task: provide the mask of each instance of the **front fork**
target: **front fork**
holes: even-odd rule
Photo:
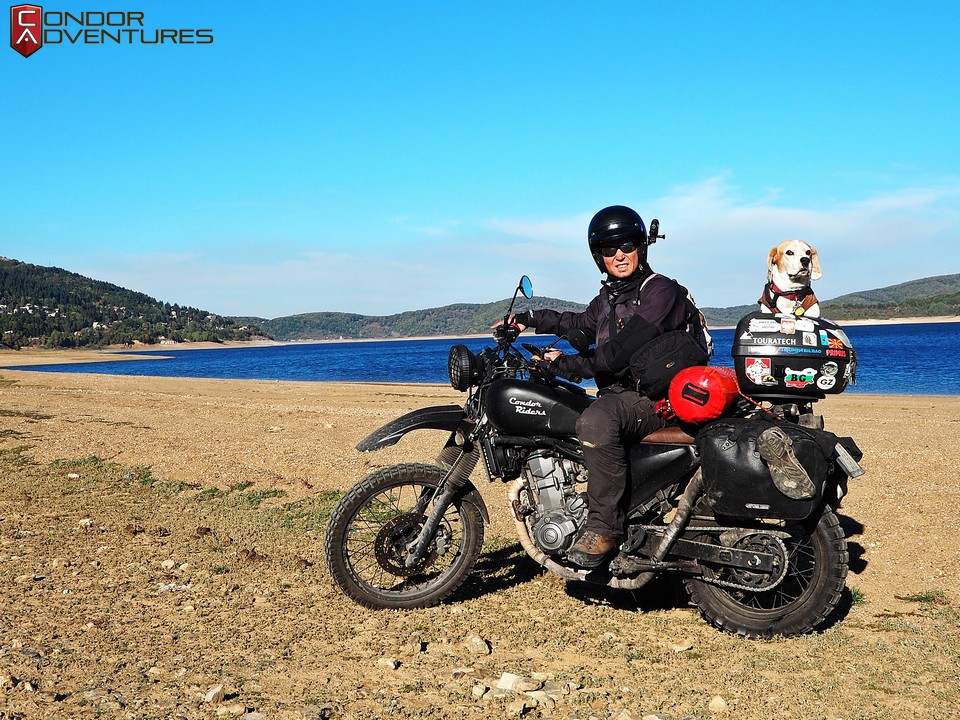
[[[416,538],[408,547],[407,555],[404,562],[406,567],[413,567],[420,563],[426,555],[444,515],[452,502],[463,490],[469,482],[469,478],[479,459],[480,454],[479,445],[471,441],[463,426],[451,434],[450,440],[441,453],[440,460],[451,464],[448,471],[433,493],[424,492],[411,513],[422,517],[432,500],[433,506]]]

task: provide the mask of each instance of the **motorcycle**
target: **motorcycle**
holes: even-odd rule
[[[847,542],[832,503],[846,493],[846,480],[863,472],[854,458],[857,448],[847,437],[819,475],[817,496],[805,502],[752,501],[753,492],[737,486],[736,470],[706,474],[694,428],[672,423],[629,448],[628,510],[626,534],[614,561],[590,571],[567,562],[565,555],[579,535],[587,517],[586,470],[576,431],[576,419],[596,399],[570,377],[558,376],[542,358],[544,348],[516,342],[520,329],[507,322],[519,294],[532,298],[532,283],[523,275],[501,325],[494,330],[495,345],[475,354],[462,344],[451,348],[447,368],[452,387],[468,394],[463,406],[430,407],[412,411],[376,430],[357,445],[359,452],[371,452],[396,444],[405,434],[426,428],[450,433],[434,464],[404,463],[376,470],[347,491],[333,510],[325,537],[325,556],[333,581],[349,598],[370,609],[411,609],[437,605],[457,589],[471,571],[480,554],[489,513],[470,476],[482,458],[489,479],[507,483],[507,501],[521,546],[539,565],[567,580],[635,591],[663,574],[678,575],[704,618],[719,629],[751,637],[791,636],[810,632],[824,625],[842,600],[848,568]],[[813,414],[813,404],[821,394],[767,393],[765,402],[741,397],[733,413],[745,421],[754,416],[770,417],[785,427],[816,431],[823,418]],[[759,337],[772,319],[756,319],[750,326]],[[581,338],[567,338],[576,349]]]

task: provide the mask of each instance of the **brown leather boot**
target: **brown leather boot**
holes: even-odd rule
[[[567,559],[578,566],[586,568],[596,568],[613,552],[617,550],[618,544],[614,539],[601,535],[591,530],[587,530],[583,534],[567,553]]]

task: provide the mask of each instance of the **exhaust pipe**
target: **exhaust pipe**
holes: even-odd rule
[[[592,580],[589,576],[598,574],[596,570],[576,569],[558,563],[535,545],[530,536],[526,524],[518,512],[520,491],[525,487],[525,481],[522,477],[508,485],[508,497],[511,513],[514,519],[517,535],[524,550],[533,560],[553,573],[568,581],[576,581],[604,585],[618,589],[637,589],[647,584],[655,575],[651,572],[646,572],[631,578],[622,578],[610,575],[606,582],[601,582],[602,573]]]

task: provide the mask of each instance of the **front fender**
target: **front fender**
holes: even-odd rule
[[[465,501],[474,504],[480,512],[484,522],[489,526],[490,520],[489,512],[480,493],[474,484],[468,479],[465,485],[460,492]]]
[[[427,429],[435,429],[453,432],[466,415],[462,406],[435,406],[412,411],[390,422],[376,430],[357,444],[356,449],[361,452],[370,452],[394,445],[406,434],[414,430]]]

